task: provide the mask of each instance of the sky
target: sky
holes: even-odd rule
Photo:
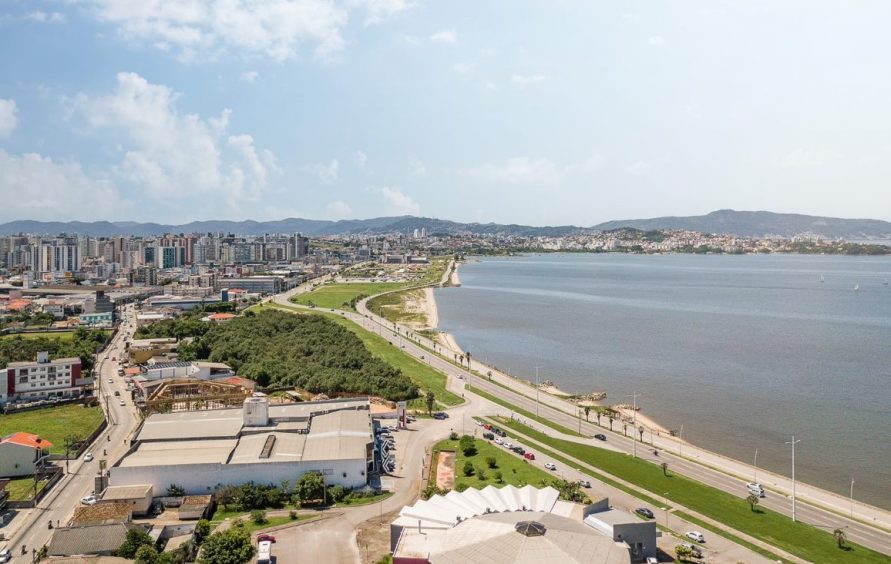
[[[762,0],[634,1],[514,0],[429,2],[422,0],[0,0],[0,220],[119,220],[172,223],[209,219],[345,219],[410,214],[462,221],[586,226],[613,219],[699,214],[726,208],[891,220],[891,8],[886,1]]]

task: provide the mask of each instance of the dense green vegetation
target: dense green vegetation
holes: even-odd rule
[[[769,509],[759,508],[753,512],[743,495],[738,496],[718,490],[672,471],[665,473],[659,465],[621,453],[550,437],[516,421],[500,419],[502,424],[560,452],[658,495],[667,492],[670,500],[802,558],[814,562],[865,563],[889,561],[886,556],[861,546],[849,544],[847,550],[839,549],[831,533],[800,522],[793,522],[787,517]],[[535,445],[532,441],[523,441]]]
[[[432,391],[439,403],[448,406],[458,405],[463,402],[462,398],[447,390],[447,377],[423,362],[405,353],[389,341],[380,336],[365,329],[353,322],[339,315],[319,311],[311,312],[305,310],[276,305],[264,305],[253,308],[256,312],[267,310],[276,309],[289,312],[293,314],[318,316],[331,320],[356,335],[362,342],[371,354],[407,375],[417,386],[425,391]],[[416,409],[423,409],[423,401],[417,400],[409,405]]]
[[[74,339],[76,331],[74,330],[67,331],[61,331],[45,332],[47,331],[35,332],[11,333],[0,335],[0,340],[5,339],[13,339],[17,338],[30,339],[40,339],[42,338],[57,339],[64,341],[71,341]],[[111,330],[95,330],[94,333],[101,333],[107,336],[111,334]]]
[[[107,331],[87,330],[79,327],[72,333],[70,337],[32,336],[25,338],[20,335],[10,336],[0,340],[0,368],[11,362],[26,361],[35,361],[39,351],[48,351],[51,359],[69,357],[80,357],[83,371],[91,371],[94,364],[94,354],[100,350],[108,338]]]
[[[376,395],[392,400],[403,400],[418,397],[418,388],[402,371],[373,356],[355,334],[322,316],[299,316],[269,308],[251,312],[222,324],[205,323],[188,316],[174,321],[168,330],[176,335],[197,337],[194,341],[178,347],[182,359],[205,359],[230,365],[242,376],[253,380],[262,386],[296,386],[315,393],[349,392]]]
[[[62,455],[65,451],[64,441],[66,436],[76,437],[81,440],[85,439],[94,432],[103,420],[103,415],[100,407],[88,407],[78,404],[69,404],[64,405],[2,415],[0,415],[0,437],[16,432],[26,432],[36,434],[52,443],[51,453]]]

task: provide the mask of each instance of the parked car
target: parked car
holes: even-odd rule
[[[706,542],[703,534],[697,531],[689,531],[685,533],[686,537],[697,542],[702,543]]]
[[[578,482],[580,486],[586,488],[590,488],[592,487],[590,482],[587,480],[581,479],[583,480],[579,480]]]
[[[747,489],[750,493],[758,496],[759,497],[765,497],[765,492],[762,486],[758,483],[747,483],[746,485]]]
[[[655,557],[647,557],[645,564],[658,564],[658,559]]]
[[[119,403],[120,406],[126,406],[126,401],[123,399],[121,399]]]
[[[276,543],[276,539],[273,535],[263,533],[258,535],[257,540],[259,542],[267,542]]]
[[[594,435],[594,438],[601,441],[606,441],[607,439],[605,435],[603,434],[598,434]]]
[[[10,561],[11,561],[12,556],[10,550],[7,548],[3,548],[5,549],[0,550],[0,564],[6,563]]]
[[[496,437],[495,436],[494,434],[490,432],[485,432],[487,433],[483,433],[483,438],[488,440],[492,440]]]
[[[115,389],[114,396],[120,396],[120,391],[116,390]]]
[[[513,447],[512,443],[508,442],[509,441],[504,441],[502,446],[503,446],[508,449],[512,449]]]
[[[522,456],[524,456],[526,452],[522,447],[516,446],[512,448],[513,451]]]
[[[526,460],[535,460],[535,456],[534,453],[530,452],[527,452],[523,455]]]
[[[114,381],[113,378],[108,378],[107,381],[109,384],[113,384]]]
[[[654,515],[653,511],[648,508],[644,507],[639,507],[633,511],[640,516],[649,519],[654,519]]]
[[[83,460],[86,462],[88,462],[92,461],[94,457],[92,453],[91,452],[87,452],[89,453],[86,453]]]
[[[551,462],[547,462],[549,463],[545,463],[544,466],[545,468],[552,471],[556,471],[557,468],[555,464]]]
[[[490,430],[492,429],[492,425],[488,423],[486,423],[483,425],[486,430]]]
[[[499,437],[498,437],[494,439],[494,443],[500,445],[504,444],[503,443],[502,439]]]
[[[480,420],[476,419],[473,419],[474,424],[478,426],[482,426],[483,424]]]
[[[98,501],[95,495],[93,494],[89,494],[91,495],[86,496],[81,499],[81,503],[85,505],[95,505]]]

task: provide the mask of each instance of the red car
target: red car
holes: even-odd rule
[[[275,537],[271,535],[267,534],[260,534],[257,538],[257,543],[267,541],[273,543],[277,542],[276,541]]]
[[[491,424],[487,423],[483,425],[486,430],[491,430],[492,426]]]
[[[523,455],[526,460],[535,460],[535,455],[531,452],[527,452]]]

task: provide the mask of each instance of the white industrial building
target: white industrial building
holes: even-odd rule
[[[368,399],[333,400],[276,405],[270,406],[265,398],[246,398],[242,408],[155,414],[146,419],[130,449],[109,471],[109,486],[152,485],[155,491],[165,491],[170,484],[182,485],[187,494],[203,494],[212,491],[218,485],[239,484],[250,482],[279,484],[284,480],[294,481],[306,471],[319,471],[329,484],[338,484],[350,489],[366,486],[368,470],[373,466],[373,433]]]

